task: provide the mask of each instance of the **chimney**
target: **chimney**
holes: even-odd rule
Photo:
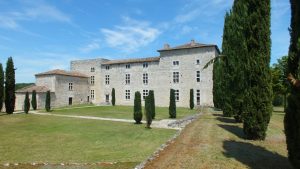
[[[170,45],[168,44],[164,44],[164,49],[170,49]]]
[[[194,39],[192,39],[191,42],[191,46],[197,45],[196,44],[196,43]]]

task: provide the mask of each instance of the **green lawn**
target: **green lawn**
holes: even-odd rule
[[[130,119],[133,119],[133,107],[131,106],[97,106],[93,107],[86,107],[67,109],[55,109],[50,113],[57,114],[71,115],[92,116],[108,118]],[[166,119],[169,118],[168,107],[156,107],[156,120]],[[177,119],[179,119],[189,115],[195,114],[198,110],[191,110],[188,108],[183,108],[179,107],[178,109],[177,107]]]
[[[124,168],[131,168],[142,161],[157,149],[160,145],[168,140],[177,131],[162,129],[145,129],[145,125],[138,125],[127,123],[112,122],[95,120],[79,119],[59,117],[20,114],[8,115],[0,114],[0,165],[6,163],[29,163],[33,162],[62,163],[84,163],[107,162],[120,162],[117,167]]]

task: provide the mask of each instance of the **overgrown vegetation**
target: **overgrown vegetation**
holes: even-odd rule
[[[295,168],[300,168],[300,150],[299,152],[300,142],[300,95],[299,67],[300,53],[300,0],[290,0],[291,6],[291,14],[290,37],[290,44],[289,51],[287,73],[288,71],[288,79],[291,85],[290,89],[291,93],[288,98],[288,103],[287,107],[285,111],[286,112],[284,120],[284,124],[285,130],[288,153],[288,158]]]
[[[143,117],[142,112],[142,106],[141,99],[141,95],[139,91],[137,91],[136,93],[135,91],[134,106],[134,119],[136,122],[136,124],[141,124],[142,118]]]
[[[6,112],[7,114],[11,114],[14,112],[15,104],[15,70],[13,61],[12,57],[9,57],[7,61],[6,71],[5,76],[5,102]]]

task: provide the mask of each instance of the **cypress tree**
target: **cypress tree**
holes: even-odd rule
[[[151,108],[152,110],[151,105],[151,97],[149,96],[148,95],[145,99],[145,109],[146,121],[147,125],[146,123],[146,128],[151,128],[150,126],[152,123],[152,115]]]
[[[270,0],[249,0],[248,3],[247,25],[245,25],[245,30],[247,50],[247,58],[245,70],[244,69],[247,81],[246,88],[244,95],[243,102],[244,109],[243,116],[243,129],[245,134],[248,139],[257,139],[261,140],[265,139],[267,127],[270,120],[271,115],[272,111],[272,101],[271,74],[269,65],[270,61],[270,50],[271,46],[270,31]]]
[[[27,115],[29,111],[30,109],[30,105],[29,94],[30,93],[26,92],[24,103],[24,111]]]
[[[284,125],[285,129],[286,140],[288,153],[288,157],[290,161],[295,168],[300,168],[300,150],[299,152],[300,144],[300,97],[299,65],[300,53],[300,0],[290,0],[291,6],[291,15],[290,38],[290,42],[288,62],[288,79],[291,83],[290,87],[291,93],[288,99],[288,105],[285,111]]]
[[[37,108],[36,96],[36,92],[34,89],[32,92],[32,97],[31,104],[33,109],[36,110]]]
[[[0,65],[0,113],[3,107],[4,95],[4,73],[3,68],[1,62]]]
[[[141,95],[139,91],[137,91],[136,93],[135,91],[134,106],[134,119],[136,122],[136,124],[141,124],[142,116],[143,116],[142,113],[141,97]]]
[[[11,114],[14,112],[15,104],[15,70],[13,61],[12,57],[9,57],[7,61],[6,71],[5,78],[5,106],[7,114]]]
[[[115,89],[113,87],[112,92],[112,100],[111,101],[113,106],[115,106]]]
[[[152,119],[155,119],[156,112],[155,111],[155,103],[154,92],[155,91],[151,90],[149,92],[150,99],[151,109],[152,115]]]
[[[194,96],[193,89],[190,89],[190,109],[192,110],[194,107]]]
[[[51,100],[50,91],[47,91],[46,95],[46,99],[45,108],[47,112],[50,112],[51,108]]]
[[[170,89],[170,97],[169,112],[169,117],[172,118],[176,118],[176,104],[175,95],[175,91],[174,89]]]

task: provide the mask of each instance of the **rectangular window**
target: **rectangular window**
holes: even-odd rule
[[[130,74],[126,74],[125,79],[125,84],[130,84]]]
[[[144,62],[146,63],[143,63],[143,68],[148,68],[148,63]]]
[[[143,76],[143,84],[146,85],[148,84],[148,73],[144,73]]]
[[[94,90],[93,91],[92,89],[90,94],[91,100],[94,100],[94,95],[95,97],[94,93],[95,95]]]
[[[196,71],[196,81],[199,82],[200,82],[200,71]]]
[[[175,90],[175,100],[178,101],[179,101],[179,90]]]
[[[93,76],[91,76],[90,80],[90,84],[92,84],[92,86],[95,82],[95,77]]]
[[[197,89],[196,96],[197,105],[200,105],[200,90],[198,90]]]
[[[173,65],[176,66],[180,65],[179,64],[179,61],[173,61]]]
[[[105,75],[105,84],[108,85],[109,85],[110,76],[109,75]]]
[[[125,90],[125,98],[126,100],[130,100],[130,90]]]
[[[91,72],[95,72],[95,68],[93,67],[91,67]]]
[[[173,72],[173,83],[179,83],[179,72]]]
[[[126,64],[126,69],[130,69],[131,65],[130,64]]]
[[[200,60],[198,58],[196,61],[197,66],[198,65],[200,65]]]
[[[69,83],[69,91],[72,91],[73,89],[73,83]]]
[[[143,90],[143,100],[145,100],[146,96],[150,95],[149,94],[149,90]]]
[[[111,67],[107,65],[106,68],[106,70],[109,70],[110,68]]]

